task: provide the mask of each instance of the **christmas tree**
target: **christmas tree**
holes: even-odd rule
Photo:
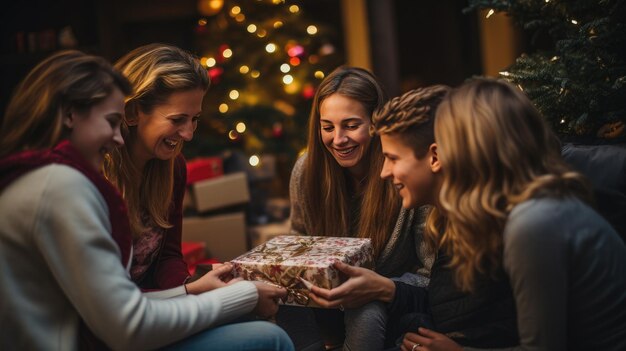
[[[340,39],[335,27],[319,23],[307,17],[301,5],[295,1],[273,0],[199,0],[199,11],[206,16],[200,18],[196,27],[195,47],[197,52],[208,69],[212,84],[204,100],[203,112],[196,138],[186,146],[185,153],[187,157],[217,153],[223,150],[239,150],[245,153],[253,166],[260,154],[276,154],[292,161],[305,146],[306,124],[315,90],[325,75],[342,63],[343,55],[340,51]]]
[[[477,9],[488,10],[488,16],[494,12],[504,12],[510,16],[529,33],[532,52],[522,54],[511,67],[500,73],[501,77],[515,84],[524,91],[546,118],[556,132],[565,140],[590,142],[623,141],[626,134],[624,130],[626,119],[626,28],[624,23],[626,2],[622,0],[470,0],[466,11]]]

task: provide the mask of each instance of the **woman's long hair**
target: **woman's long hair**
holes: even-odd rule
[[[75,50],[66,50],[53,54],[33,68],[17,87],[7,107],[0,131],[0,158],[19,151],[48,149],[57,144],[64,136],[63,119],[71,109],[86,110],[105,99],[117,88],[125,95],[130,94],[131,88],[126,78],[118,72],[103,58],[86,54]]]
[[[315,96],[309,122],[307,152],[307,157],[303,172],[303,179],[305,196],[304,205],[309,214],[307,226],[311,230],[310,235],[341,236],[353,235],[364,238],[371,238],[375,254],[378,255],[383,249],[394,228],[400,208],[400,201],[391,184],[381,179],[379,175],[384,160],[379,136],[373,136],[369,148],[363,156],[363,160],[368,166],[358,218],[350,210],[349,176],[346,170],[340,166],[325,147],[321,139],[320,106],[325,99],[334,94],[353,99],[361,103],[370,116],[385,102],[386,96],[376,79],[371,73],[363,69],[354,67],[340,67],[331,73],[320,85]],[[351,233],[350,224],[358,220],[357,233]]]
[[[137,127],[129,125],[129,121],[137,119],[139,111],[149,115],[156,106],[164,103],[173,93],[197,89],[208,90],[209,80],[206,70],[195,57],[177,47],[161,44],[149,44],[133,50],[120,59],[115,65],[130,81],[134,88],[134,94],[127,98],[125,109],[126,116],[121,129],[126,146],[118,149],[105,161],[105,176],[117,186],[127,202],[133,235],[138,236],[146,230],[141,215],[146,214],[149,218],[147,225],[154,225],[164,228],[171,228],[168,217],[173,191],[173,174],[175,158],[168,160],[150,159],[142,170],[137,168],[129,152],[137,138]],[[178,143],[178,153],[182,149],[183,143]]]
[[[443,172],[443,182],[439,198],[442,215],[446,217],[444,233],[430,233],[436,236],[439,243],[450,255],[458,285],[465,290],[471,290],[477,274],[493,275],[501,265],[502,236],[508,215],[514,206],[529,199],[543,196],[560,197],[572,195],[591,203],[591,192],[585,179],[579,174],[571,171],[561,158],[559,142],[542,117],[523,93],[515,87],[502,81],[482,79],[469,82],[454,90],[445,98],[439,107],[435,121],[435,136]],[[433,216],[427,228],[442,228],[433,223],[443,221],[441,216]]]

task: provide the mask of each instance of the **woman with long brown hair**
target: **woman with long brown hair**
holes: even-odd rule
[[[384,160],[379,137],[370,134],[371,119],[374,112],[386,102],[386,95],[373,74],[361,68],[344,66],[337,69],[327,76],[319,86],[314,99],[309,121],[307,151],[297,162],[293,169],[290,184],[291,218],[292,231],[299,234],[325,236],[371,238],[376,259],[375,271],[387,281],[389,277],[397,277],[407,272],[415,273],[419,270],[426,275],[431,263],[431,257],[421,244],[421,226],[425,209],[415,210],[402,209],[400,198],[391,184],[378,176]],[[355,334],[370,333],[356,320],[360,318],[380,320],[384,330],[385,310],[383,304],[369,305],[376,310],[375,317],[361,311],[354,310],[377,298],[370,281],[352,279],[343,285],[351,287],[350,296],[346,296],[341,307],[349,308],[346,312],[346,343],[358,348]],[[413,274],[410,278],[417,284],[426,285],[427,278]],[[335,311],[318,311],[316,315],[331,314]],[[342,317],[338,314],[332,320]]]

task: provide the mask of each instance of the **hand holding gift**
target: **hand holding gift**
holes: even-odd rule
[[[278,300],[287,297],[287,290],[277,285],[258,281],[254,282],[257,288],[259,296],[257,304],[253,312],[260,317],[268,319],[274,316],[278,309]]]
[[[332,289],[326,289],[318,287],[313,284],[310,288],[311,292],[309,297],[317,304],[323,307],[330,308],[356,308],[375,300],[379,300],[384,302],[388,302],[392,300],[395,294],[395,284],[389,279],[380,275],[373,271],[365,268],[352,266],[344,263],[340,261],[336,261],[333,266],[348,277],[348,280],[337,287]]]

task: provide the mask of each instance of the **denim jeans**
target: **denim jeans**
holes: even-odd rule
[[[200,332],[174,344],[168,346],[162,349],[171,351],[178,350],[187,350],[238,351],[268,351],[272,350],[277,351],[293,351],[294,347],[286,332],[279,327],[269,322],[263,321],[251,321],[246,322],[223,325]]]

